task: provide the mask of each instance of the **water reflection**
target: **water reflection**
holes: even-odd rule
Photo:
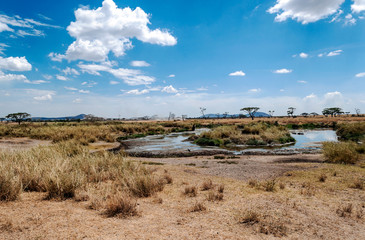
[[[295,145],[288,147],[291,148],[320,148],[321,146],[321,142],[328,141],[338,141],[338,138],[335,131],[333,130],[294,130],[296,131],[291,131],[291,135],[296,139],[296,141]]]

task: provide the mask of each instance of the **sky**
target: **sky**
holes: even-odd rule
[[[316,112],[320,113],[325,107],[340,107],[346,112],[354,113],[356,108],[365,113],[365,0],[213,0],[176,0],[172,1],[154,0],[67,0],[59,1],[39,0],[35,1],[14,0],[2,2],[0,10],[0,117],[15,112],[27,112],[34,116],[52,117],[77,115],[83,113],[104,117],[125,118],[156,115],[166,117],[171,113],[192,117],[201,116],[200,107],[206,107],[206,113],[239,113],[242,107],[259,107],[262,112],[275,111],[274,115],[286,115],[287,107],[296,107],[296,114]]]

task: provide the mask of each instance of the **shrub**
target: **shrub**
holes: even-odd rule
[[[196,197],[197,193],[197,188],[194,186],[186,186],[184,190],[184,194],[190,197]]]
[[[109,217],[115,217],[124,218],[138,215],[137,206],[137,202],[129,196],[125,194],[115,194],[117,195],[113,195],[106,201],[105,208],[105,214]]]
[[[255,211],[249,210],[245,212],[240,216],[238,216],[238,222],[241,224],[253,225],[260,222],[261,218],[261,215]]]
[[[359,160],[359,154],[357,153],[355,148],[356,144],[349,142],[324,142],[323,145],[323,154],[326,162],[334,163],[338,163],[353,164]]]
[[[205,211],[206,209],[205,205],[203,203],[197,202],[190,208],[190,212],[196,212]]]
[[[220,186],[219,184],[218,191],[219,193],[223,193],[225,188],[225,187],[222,183]]]
[[[356,189],[360,189],[360,190],[364,189],[364,181],[359,178],[356,178],[352,184],[351,183],[350,187]]]
[[[215,193],[212,191],[210,191],[207,196],[207,200],[210,201],[222,201],[223,199],[223,194],[218,192],[219,193]]]
[[[262,183],[261,184],[264,190],[268,192],[274,192],[275,190],[276,180],[274,179],[272,180],[268,180]]]
[[[211,189],[213,188],[213,184],[211,180],[209,179],[205,181],[204,181],[201,187],[202,192],[203,191],[206,191]]]
[[[319,177],[319,181],[321,182],[325,182],[327,178],[326,174],[322,173]]]

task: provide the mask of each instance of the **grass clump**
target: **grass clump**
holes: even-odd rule
[[[351,142],[324,142],[323,145],[323,155],[325,159],[326,162],[333,163],[339,163],[352,164],[356,163],[359,159],[359,155],[356,150],[356,144]]]
[[[184,190],[184,195],[191,197],[196,197],[197,195],[197,188],[194,186],[186,186]]]
[[[212,191],[210,191],[207,196],[207,200],[210,201],[222,201],[224,196],[223,193],[217,192],[219,193],[216,193]]]
[[[112,196],[106,201],[105,208],[105,213],[107,217],[114,217],[125,218],[138,215],[137,206],[137,202],[129,196],[126,194],[117,194]]]
[[[358,122],[354,123],[347,123],[341,124],[337,126],[336,134],[340,137],[341,140],[348,140],[357,142],[361,141],[365,139],[365,122]]]
[[[212,179],[209,179],[205,181],[202,183],[201,189],[202,191],[206,191],[212,189],[214,186],[212,181],[210,180]]]
[[[247,210],[249,211],[245,211],[241,216],[238,216],[238,221],[240,224],[253,225],[260,222],[261,220],[261,216],[258,212],[251,210]]]
[[[20,178],[13,173],[9,172],[5,169],[0,169],[0,201],[13,201],[18,199],[20,195],[22,187],[21,181]]]
[[[295,142],[295,139],[291,137],[289,131],[285,127],[272,124],[268,123],[259,122],[245,125],[230,125],[218,126],[214,127],[211,131],[201,133],[200,135],[195,137],[195,143],[199,145],[212,146],[229,147],[233,145],[248,145],[257,146],[273,144],[282,144],[290,142]]]
[[[200,202],[196,202],[190,209],[190,212],[197,212],[206,211],[206,208],[204,204]]]

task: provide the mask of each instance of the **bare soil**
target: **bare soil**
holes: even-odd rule
[[[51,144],[51,141],[39,140],[27,138],[0,138],[0,151],[10,151],[23,150],[32,148],[36,146],[43,145],[47,145]]]

